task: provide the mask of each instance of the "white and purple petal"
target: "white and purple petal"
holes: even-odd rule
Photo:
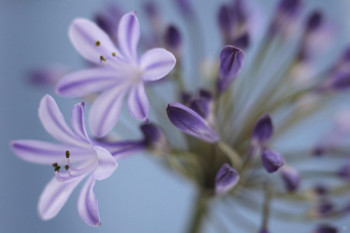
[[[232,189],[238,182],[240,177],[237,171],[228,164],[226,163],[224,164],[223,164],[219,170],[216,175],[215,182],[215,190],[216,194],[221,195],[225,194],[226,193]]]
[[[16,140],[11,142],[11,146],[16,155],[20,158],[26,161],[39,164],[51,164],[56,162],[60,163],[66,161],[65,153],[68,149],[71,155],[70,159],[72,162],[76,162],[84,160],[94,155],[93,150],[79,148],[77,147],[68,147],[64,145],[51,143],[42,141],[32,140]]]
[[[176,63],[176,59],[174,55],[168,51],[164,49],[160,48],[154,48],[144,53],[140,59],[140,65],[141,67],[144,71],[143,77],[142,77],[144,81],[155,81],[160,79],[167,75],[174,67]]]
[[[123,97],[124,97],[128,87],[122,86],[118,86],[108,90],[102,93],[94,102],[91,107],[89,117],[89,124],[91,132],[93,135],[99,138],[106,136],[115,125],[119,117],[123,101]]]
[[[64,205],[75,188],[84,177],[84,176],[78,177],[80,178],[70,180],[69,182],[62,182],[57,180],[56,177],[52,178],[50,182],[46,186],[41,195],[39,199],[38,207],[38,211],[40,216],[43,220],[48,220],[53,218],[57,215]]]
[[[168,117],[171,122],[179,129],[185,133],[201,139],[208,142],[212,143],[216,142],[220,139],[218,135],[209,125],[198,113],[191,109],[181,104],[176,102],[168,103],[167,111]]]
[[[85,121],[84,106],[85,106],[84,102],[80,102],[82,103],[75,104],[73,107],[71,117],[71,124],[72,128],[76,135],[80,136],[83,139],[81,140],[86,140],[86,142],[90,143],[90,139],[87,133],[87,131],[85,125]]]
[[[110,60],[116,61],[120,56],[119,52],[108,35],[93,22],[82,18],[78,18],[73,21],[69,29],[69,37],[73,45],[78,52],[86,59],[94,63],[101,64],[101,56],[105,57],[107,61]],[[111,55],[115,52],[115,56]]]
[[[127,103],[128,103],[128,107],[131,115],[136,119],[142,121],[146,121],[148,120],[149,108],[149,104],[148,100],[143,83],[139,83],[130,89],[130,90]]]
[[[98,164],[95,170],[93,175],[94,179],[98,180],[102,180],[107,178],[113,174],[113,173],[116,169],[118,165],[115,159],[111,154],[109,151],[102,147],[98,146],[94,146],[94,150],[96,151],[98,162]]]
[[[98,208],[98,202],[94,193],[93,189],[95,185],[96,181],[93,177],[94,176],[90,176],[86,181],[81,190],[79,195],[77,204],[78,212],[83,221],[89,225],[93,226],[97,226],[101,225]]]
[[[68,97],[82,97],[92,93],[100,91],[110,87],[111,85],[115,85],[123,81],[123,76],[117,74],[120,74],[116,70],[107,68],[89,68],[91,69],[86,69],[79,71],[71,73],[63,77],[57,85],[56,92],[60,95]]]
[[[126,14],[125,14],[121,19],[119,23],[118,32],[118,39],[119,47],[123,53],[126,58],[130,61],[137,62],[137,47],[140,36],[140,25],[135,12],[131,12]]]
[[[90,145],[73,133],[66,123],[65,119],[57,105],[54,99],[51,96],[47,95],[42,98],[40,103],[39,112],[39,117],[44,127],[48,133],[58,140],[64,143],[69,145],[73,145],[82,147],[86,147]]]

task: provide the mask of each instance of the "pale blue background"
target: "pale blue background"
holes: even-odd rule
[[[194,193],[191,185],[180,177],[165,170],[155,161],[143,155],[139,155],[124,161],[112,178],[97,184],[96,189],[102,221],[102,227],[92,228],[84,224],[79,217],[76,208],[77,191],[74,193],[59,215],[51,221],[43,222],[38,218],[36,208],[38,198],[43,188],[52,176],[52,168],[27,163],[15,157],[9,147],[9,140],[14,139],[37,139],[50,140],[41,125],[37,116],[38,103],[43,95],[47,93],[53,94],[52,90],[40,89],[30,86],[25,82],[27,69],[54,62],[59,62],[77,69],[82,66],[82,61],[69,42],[67,35],[67,28],[72,19],[78,16],[91,18],[95,11],[103,9],[105,1],[91,0],[0,0],[0,170],[0,233],[41,233],[84,232],[129,233],[139,232],[152,233],[176,233],[183,232],[188,220]],[[350,1],[346,0],[331,1],[327,0],[307,0],[307,7],[318,5],[322,8],[326,8],[328,16],[333,20],[341,33],[337,44],[338,50],[349,38],[349,29]],[[207,53],[216,54],[219,44],[219,37],[216,27],[216,11],[221,1],[207,0],[196,0],[195,4],[206,35],[211,41],[206,41]],[[181,28],[184,22],[178,15],[171,0],[159,1],[169,22],[177,21]],[[119,3],[124,5],[126,10],[140,10],[142,0],[120,0]],[[67,116],[74,101],[58,98],[59,104]],[[297,229],[290,226],[287,231],[283,225],[273,223],[274,232],[293,232]],[[276,1],[261,0],[256,2],[264,9],[269,9]],[[338,226],[347,225],[348,219],[342,219]],[[297,232],[309,232],[311,227],[307,227]],[[211,232],[213,228],[208,226],[207,231]],[[257,217],[251,214],[251,218]],[[142,15],[140,17],[142,25]]]

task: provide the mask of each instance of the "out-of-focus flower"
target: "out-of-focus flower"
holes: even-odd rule
[[[230,164],[224,163],[218,172],[215,179],[215,189],[217,194],[221,195],[229,191],[237,184],[239,180],[239,176],[238,172],[229,165]]]
[[[128,105],[131,115],[138,120],[147,121],[149,109],[149,105],[144,86],[146,82],[152,82],[161,79],[171,71],[175,64],[175,57],[169,52],[164,49],[157,48],[146,51],[139,59],[137,55],[137,46],[139,41],[140,33],[139,23],[135,13],[133,12],[124,15],[120,21],[118,31],[118,39],[120,52],[115,46],[106,33],[100,29],[97,25],[92,22],[85,19],[75,19],[70,28],[69,33],[71,41],[78,52],[89,61],[100,65],[100,67],[88,69],[69,74],[60,81],[57,87],[57,93],[64,96],[71,97],[81,97],[96,92],[102,92],[94,102],[91,108],[89,118],[89,123],[92,134],[97,137],[102,137],[107,135],[117,122],[124,97],[129,92],[128,101]]]
[[[285,187],[287,191],[291,192],[295,192],[298,188],[300,184],[300,179],[301,181],[300,174],[295,169],[289,166],[286,165],[281,168],[281,172],[280,173]]]
[[[281,154],[278,153],[270,150],[266,150],[262,152],[262,154],[261,158],[263,167],[265,168],[267,172],[271,173],[276,172],[279,168],[283,166],[284,162],[284,160]]]

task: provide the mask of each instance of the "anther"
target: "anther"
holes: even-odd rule
[[[67,159],[70,158],[70,152],[67,150],[65,153]]]
[[[53,163],[52,165],[55,169],[58,165],[58,163]]]
[[[106,61],[106,58],[102,55],[101,54],[100,59],[101,63],[102,61]]]
[[[54,169],[55,172],[59,172],[61,167],[57,165]]]
[[[95,45],[98,46],[102,45],[101,44],[100,41],[95,41]]]
[[[112,56],[114,56],[115,58],[116,54],[115,52],[114,52],[112,52]]]
[[[65,165],[65,167],[64,167],[67,172],[69,168],[69,165]]]

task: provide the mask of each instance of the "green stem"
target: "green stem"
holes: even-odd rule
[[[197,198],[196,201],[193,211],[192,219],[191,221],[187,232],[190,233],[200,233],[201,231],[203,221],[205,216],[208,209],[208,198],[204,195],[201,193],[200,193]]]

